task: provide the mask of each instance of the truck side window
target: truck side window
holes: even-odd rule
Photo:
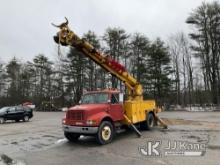
[[[111,99],[111,103],[114,104],[118,104],[119,103],[118,98],[118,94],[112,94]]]

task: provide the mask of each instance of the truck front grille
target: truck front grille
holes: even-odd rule
[[[67,117],[66,115],[67,119],[80,121],[84,119],[84,115],[83,111],[73,110],[69,110],[71,111],[67,111]]]

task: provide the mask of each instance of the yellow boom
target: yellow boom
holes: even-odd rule
[[[103,54],[94,48],[91,44],[77,36],[68,26],[68,20],[66,20],[66,22],[58,26],[53,24],[55,26],[60,28],[60,30],[57,35],[54,38],[56,42],[61,44],[65,46],[69,45],[74,47],[76,48],[84,54],[110,73],[115,76],[120,80],[127,86],[129,93],[129,100],[141,100],[143,99],[142,95],[143,91],[142,89],[142,85],[124,69],[123,70],[123,66],[118,63],[110,58],[108,55]],[[116,66],[113,65],[115,64]]]

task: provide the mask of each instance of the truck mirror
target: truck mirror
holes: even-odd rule
[[[119,103],[123,103],[124,101],[124,94],[123,93],[119,93]]]

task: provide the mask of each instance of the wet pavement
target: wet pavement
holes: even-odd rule
[[[143,136],[139,139],[131,130],[117,135],[112,143],[107,145],[102,146],[98,145],[93,137],[81,137],[77,143],[70,143],[64,138],[61,126],[61,120],[64,115],[64,112],[35,112],[34,117],[30,122],[22,122],[16,123],[10,122],[0,125],[0,165],[6,164],[29,165],[73,165],[86,164],[90,165],[95,164],[102,165],[129,164],[149,164],[153,165],[174,164],[182,165],[189,164],[197,164],[206,165],[219,164],[220,158],[220,112],[180,112],[163,112],[159,114],[169,124],[169,129],[165,130],[157,126],[153,131],[142,131]],[[170,142],[174,145],[177,142],[183,142],[187,144],[205,145],[205,151],[203,152],[203,156],[192,156],[174,155],[168,156],[164,155],[164,152]],[[158,141],[161,143],[159,150],[160,155],[149,155],[149,150],[147,150],[150,142],[154,143]],[[141,148],[147,151],[148,156],[140,150]]]

